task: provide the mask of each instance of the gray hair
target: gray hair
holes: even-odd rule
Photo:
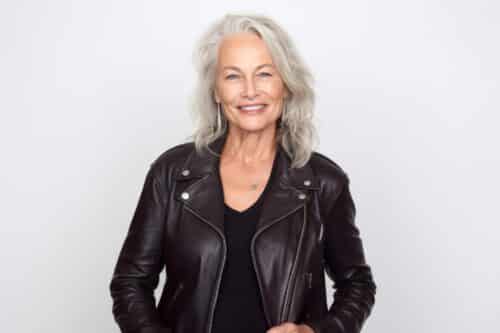
[[[207,148],[208,144],[225,134],[227,130],[227,120],[221,120],[218,115],[218,108],[214,96],[217,60],[219,47],[224,37],[232,33],[247,32],[254,33],[264,41],[289,93],[289,97],[285,99],[282,115],[277,128],[277,141],[291,159],[291,167],[301,167],[307,163],[318,141],[317,131],[313,121],[313,111],[315,100],[315,94],[312,87],[314,79],[311,73],[297,51],[289,35],[275,21],[263,15],[255,14],[226,14],[220,19],[213,23],[197,42],[193,56],[193,60],[198,76],[197,84],[191,97],[191,113],[196,122],[195,131],[190,137],[194,141],[197,152]]]

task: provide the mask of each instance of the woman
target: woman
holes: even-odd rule
[[[194,105],[199,121],[193,140],[168,149],[151,164],[110,284],[115,319],[123,332],[222,333],[302,333],[359,332],[373,307],[376,287],[370,268],[366,262],[358,228],[354,225],[355,207],[350,194],[348,176],[336,163],[311,148],[315,133],[312,121],[314,95],[310,84],[311,76],[286,33],[272,19],[257,15],[226,15],[212,26],[200,40],[197,56],[200,77]],[[335,302],[327,308],[324,271],[335,283]],[[154,296],[160,273],[165,265],[167,281],[157,307]]]

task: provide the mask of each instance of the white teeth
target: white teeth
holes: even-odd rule
[[[266,106],[262,104],[260,105],[244,106],[240,107],[240,109],[247,110],[257,110],[261,109],[265,107]]]

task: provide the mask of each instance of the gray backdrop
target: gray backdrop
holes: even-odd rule
[[[175,4],[167,1],[86,0],[7,1],[0,4],[1,172],[2,223],[0,280],[2,300],[0,315],[3,332],[120,332],[113,320],[108,285],[150,162],[167,148],[182,142],[192,132],[187,101],[195,80],[190,58],[194,41],[211,21],[230,11],[251,10],[272,16],[289,31],[316,76],[317,107],[315,112],[321,140],[319,150],[340,164],[349,173],[358,210],[357,220],[378,288],[376,304],[363,332],[497,332],[500,316],[498,255],[499,251],[499,142],[500,8],[498,1],[335,1],[331,2],[269,1],[227,1],[184,1]],[[328,280],[329,301],[333,291]],[[165,279],[163,274],[157,296]]]

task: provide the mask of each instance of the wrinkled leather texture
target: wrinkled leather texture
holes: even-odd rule
[[[109,287],[113,303],[112,314],[123,333],[210,333],[216,301],[227,254],[223,220],[224,213],[222,184],[216,172],[226,135],[211,143],[209,152],[197,153],[193,142],[183,143],[168,149],[153,161],[148,172],[127,234],[119,255]],[[277,178],[270,184],[269,193],[265,198],[250,249],[266,317],[269,327],[285,322],[306,323],[317,333],[359,333],[374,304],[376,288],[370,267],[366,262],[360,233],[354,221],[356,209],[349,189],[349,178],[339,165],[316,151],[303,168],[290,168],[290,159],[280,145],[276,157]],[[325,287],[325,272],[334,283],[331,288],[335,302],[328,308]],[[159,283],[159,274],[166,269],[166,282],[157,306],[154,293]]]

